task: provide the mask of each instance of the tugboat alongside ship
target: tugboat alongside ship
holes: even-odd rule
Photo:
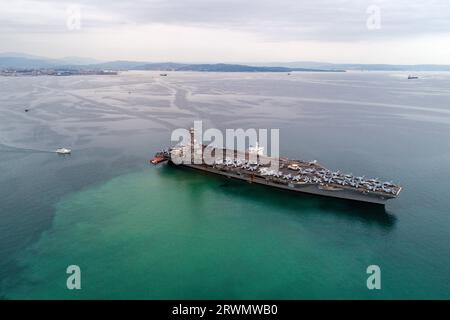
[[[367,179],[363,176],[358,177],[325,168],[316,161],[291,160],[286,158],[273,158],[263,155],[262,148],[257,145],[244,152],[219,148],[214,148],[211,153],[215,160],[213,164],[208,164],[202,159],[201,163],[197,164],[193,161],[194,150],[202,154],[207,146],[195,143],[193,129],[191,129],[191,146],[180,145],[157,153],[150,162],[155,165],[164,162],[176,163],[175,159],[190,154],[192,161],[182,162],[179,166],[191,168],[236,179],[292,191],[331,197],[385,205],[387,200],[396,198],[402,192],[402,187],[391,182],[383,182],[376,179]],[[278,161],[280,169],[276,170],[271,169],[268,161]],[[234,154],[234,157],[226,157],[230,154]]]

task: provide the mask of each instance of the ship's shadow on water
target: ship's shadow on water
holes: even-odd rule
[[[339,218],[344,218],[369,224],[376,224],[386,229],[390,229],[395,225],[397,218],[392,214],[382,205],[348,200],[295,192],[273,188],[255,183],[251,184],[247,182],[215,175],[207,172],[199,172],[194,169],[180,167],[173,165],[168,165],[160,168],[159,173],[169,179],[177,179],[181,178],[185,181],[189,181],[189,179],[205,179],[205,183],[212,188],[218,189],[221,193],[251,202],[256,202],[274,210],[298,214],[298,215],[314,213],[320,215],[333,215]]]

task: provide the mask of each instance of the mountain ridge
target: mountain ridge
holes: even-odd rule
[[[105,69],[121,71],[128,70],[148,70],[171,71],[189,71],[212,72],[284,72],[299,71],[322,72],[342,72],[346,70],[373,71],[450,71],[450,65],[430,64],[411,64],[407,65],[385,64],[366,64],[344,63],[335,63],[308,61],[253,63],[251,62],[233,63],[188,63],[166,62],[153,62],[126,60],[107,61],[103,62],[95,59],[78,57],[66,57],[57,59],[53,58],[47,58],[35,55],[13,52],[0,53],[0,69],[10,68],[15,69],[43,69],[47,68],[64,69],[83,69],[98,70]]]
[[[167,71],[188,71],[211,72],[283,72],[300,71],[323,72],[341,72],[344,70],[334,70],[320,69],[304,68],[253,66],[249,65],[221,63],[209,64],[181,63],[169,62],[157,63],[138,61],[119,60],[90,64],[82,64],[70,63],[69,58],[64,59],[39,59],[33,56],[21,56],[9,57],[4,54],[0,54],[0,68],[5,69],[11,68],[14,69],[78,69],[101,70],[116,70],[120,71],[129,70],[144,70]],[[87,58],[76,58],[80,61]]]

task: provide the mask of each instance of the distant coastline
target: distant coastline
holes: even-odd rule
[[[114,61],[99,61],[94,59],[74,57],[70,58],[54,59],[18,53],[0,53],[0,76],[27,76],[50,75],[59,76],[82,75],[115,75],[119,71],[144,70],[168,72],[168,71],[217,72],[268,72],[279,73],[302,72],[335,72],[358,71],[405,71],[416,72],[439,71],[450,71],[450,65],[434,65],[428,64],[406,65],[374,64],[337,64],[333,63],[308,61],[290,62],[277,62],[255,63],[250,62],[232,63],[187,63],[131,61],[122,60]]]
[[[110,75],[117,74],[118,71],[143,70],[160,71],[182,71],[205,72],[276,72],[280,73],[301,72],[345,72],[345,70],[312,68],[289,67],[269,66],[257,66],[238,64],[227,64],[223,63],[211,64],[196,64],[170,63],[146,63],[127,61],[117,61],[93,64],[73,64],[61,65],[55,62],[49,62],[45,60],[23,58],[21,57],[0,57],[0,75],[5,76],[22,76],[27,75],[31,76],[48,75],[62,76],[77,75],[95,75],[101,74]]]

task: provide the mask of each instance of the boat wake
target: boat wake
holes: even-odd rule
[[[1,141],[0,142],[0,152],[25,152],[44,153],[53,153],[57,152],[53,150],[48,150],[33,148],[17,146],[10,145]]]

